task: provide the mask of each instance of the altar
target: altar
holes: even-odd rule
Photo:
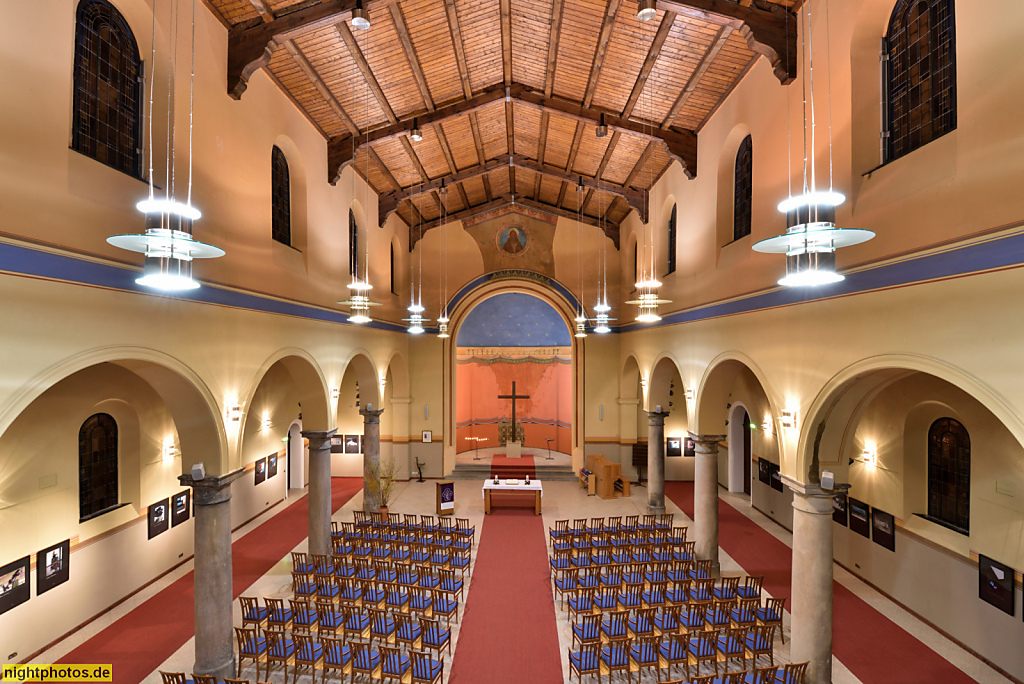
[[[484,482],[482,493],[484,500],[485,515],[491,513],[493,497],[512,494],[527,495],[532,494],[534,498],[534,510],[536,515],[541,515],[541,501],[543,493],[542,483],[538,480],[531,480],[527,483],[525,479],[513,480],[500,480],[496,484],[492,478]]]

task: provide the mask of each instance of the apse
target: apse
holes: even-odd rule
[[[521,293],[504,293],[486,299],[472,309],[460,327],[456,340],[456,435],[458,452],[502,446],[509,435],[520,434],[524,450],[538,454],[549,447],[554,452],[571,453],[572,409],[572,340],[567,323],[555,309],[540,298]],[[517,430],[513,433],[513,400],[499,397],[513,395],[513,382],[516,396],[524,397],[515,401],[515,422]]]

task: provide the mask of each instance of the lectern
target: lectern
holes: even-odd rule
[[[454,514],[455,498],[455,490],[453,481],[439,481],[436,486],[436,514],[440,516]]]

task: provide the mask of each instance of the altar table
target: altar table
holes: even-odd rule
[[[533,479],[527,485],[524,479],[520,479],[517,484],[506,484],[508,480],[500,480],[497,485],[492,478],[484,482],[482,493],[484,500],[485,514],[490,514],[492,506],[492,494],[497,494],[499,497],[504,494],[533,494],[535,498],[534,508],[536,515],[541,515],[541,500],[543,491],[541,481]]]

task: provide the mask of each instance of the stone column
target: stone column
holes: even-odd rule
[[[331,519],[332,512],[331,463],[331,437],[336,433],[337,429],[328,431],[302,431],[301,436],[309,440],[309,477],[308,504],[308,553],[327,555],[332,554]]]
[[[783,475],[783,480],[794,492],[794,507],[792,553],[791,655],[792,662],[809,661],[805,684],[830,684],[832,680],[833,601],[833,540],[832,517],[834,495],[847,492],[848,485],[837,485],[835,490],[823,490],[816,484],[805,484]]]
[[[384,409],[373,410],[371,403],[364,409],[360,409],[359,413],[364,417],[363,448],[364,470],[364,488],[363,511],[375,513],[379,512],[380,504],[377,494],[369,484],[373,471],[380,466],[380,417]]]
[[[689,436],[694,442],[695,450],[695,473],[694,494],[695,552],[698,558],[712,560],[712,577],[718,577],[720,572],[718,529],[718,443],[726,439],[725,435],[694,434],[690,431]]]
[[[195,661],[192,671],[198,674],[213,675],[220,678],[233,676],[235,669],[233,646],[233,613],[231,525],[230,504],[232,482],[242,476],[244,469],[239,469],[228,474],[219,476],[208,475],[198,481],[189,474],[178,476],[182,485],[191,487],[194,504],[194,593]]]
[[[665,510],[665,454],[664,421],[669,414],[660,410],[662,406],[657,406],[656,411],[647,413],[649,419],[648,452],[648,505],[647,510],[648,514],[663,514]]]

